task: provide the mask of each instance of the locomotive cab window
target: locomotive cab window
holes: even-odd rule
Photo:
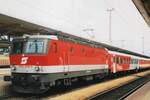
[[[44,41],[40,40],[30,40],[26,42],[25,54],[26,53],[43,53],[44,51]]]

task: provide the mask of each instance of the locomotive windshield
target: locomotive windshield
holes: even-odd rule
[[[39,54],[46,53],[46,48],[47,40],[43,39],[28,39],[24,41],[21,41],[17,40],[19,41],[14,41],[13,43],[12,54]]]
[[[26,42],[26,44],[25,53],[44,53],[44,41],[42,40],[30,40]]]

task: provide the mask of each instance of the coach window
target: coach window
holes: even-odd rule
[[[125,59],[125,64],[127,64],[127,59],[125,57],[124,61]]]
[[[120,64],[124,63],[123,62],[121,57],[120,60]]]
[[[134,64],[136,64],[136,59],[134,59]]]
[[[126,64],[126,59],[124,57],[124,64]]]
[[[134,63],[136,64],[137,63],[136,58]]]
[[[138,58],[136,61],[136,64],[138,64]]]
[[[138,64],[138,60],[136,58],[136,64]]]
[[[116,60],[117,65],[119,62],[119,57],[117,55]]]
[[[125,58],[123,58],[123,64],[125,64]]]
[[[126,59],[124,57],[124,64],[126,64]]]
[[[134,64],[134,59],[132,59],[132,64]]]
[[[116,61],[116,57],[114,55],[113,60],[114,64]]]

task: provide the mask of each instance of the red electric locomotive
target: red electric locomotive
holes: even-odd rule
[[[140,57],[130,55],[107,50],[105,47],[96,42],[87,40],[82,38],[70,35],[63,35],[63,33],[56,34],[44,35],[40,35],[26,36],[13,39],[12,45],[12,49],[10,55],[11,73],[12,71],[11,79],[14,90],[18,92],[29,93],[39,93],[47,91],[51,86],[59,85],[63,84],[68,85],[75,81],[79,79],[88,80],[92,79],[96,77],[100,78],[110,73],[114,73],[122,71],[139,69],[139,65],[140,61],[138,60]],[[149,67],[149,61],[147,65]],[[132,61],[133,63],[130,62]]]

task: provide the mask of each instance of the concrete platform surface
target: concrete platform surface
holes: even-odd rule
[[[139,89],[127,97],[125,100],[150,100],[150,82],[149,82],[143,86]]]
[[[7,75],[11,75],[11,69],[9,68],[0,68],[0,80],[3,80],[4,76]]]
[[[11,73],[11,69],[9,68],[0,68],[0,75],[10,75]]]

